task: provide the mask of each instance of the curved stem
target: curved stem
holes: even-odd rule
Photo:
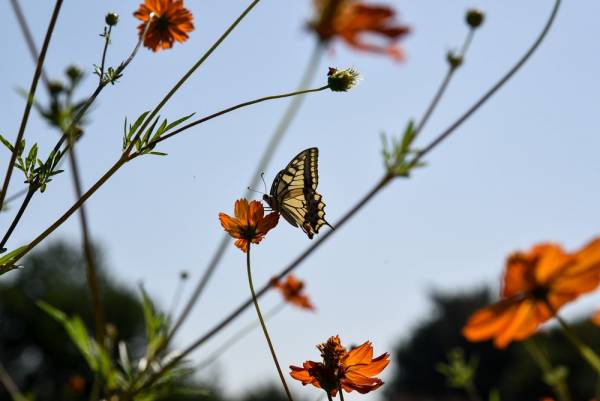
[[[251,245],[249,242],[246,258],[248,280],[253,302],[255,307],[260,324],[263,330],[264,335],[267,342],[281,381],[284,388],[289,401],[293,401],[291,394],[288,387],[284,376],[280,366],[271,340],[264,320],[257,300],[256,295],[254,288],[251,271],[250,256]]]
[[[422,131],[445,92],[454,74],[459,67],[459,65],[449,63],[447,72],[441,84],[418,124],[414,130],[416,136]],[[463,44],[459,57],[464,58],[474,35],[475,29],[471,28],[468,33]]]
[[[267,167],[283,136],[291,124],[294,118],[297,114],[303,101],[304,96],[293,97],[270,139],[266,149],[262,156],[252,177],[250,187],[254,187],[259,183],[260,175]],[[171,340],[183,323],[188,317],[222,258],[228,246],[230,237],[225,233],[220,242],[204,272],[200,278],[190,298],[181,314],[173,327],[168,339]],[[301,89],[310,85],[317,70],[321,56],[322,56],[323,46],[321,42],[317,42],[302,77],[298,88]],[[251,191],[247,189],[244,197],[247,198],[251,195]]]
[[[219,46],[229,35],[245,17],[261,0],[253,0],[250,4],[240,15],[205,53],[182,77],[163,98],[147,117],[130,143],[123,153],[129,155],[136,141],[148,125],[167,102],[187,80],[204,62]]]
[[[0,242],[0,253],[2,253],[5,246],[12,233],[16,227],[29,203],[31,200],[37,189],[35,184],[29,184],[26,195],[22,203],[11,224]]]
[[[543,41],[552,26],[561,4],[561,0],[555,0],[554,6],[546,23],[540,34],[531,46],[512,68],[498,81],[478,100],[462,115],[444,131],[429,144],[415,155],[409,164],[414,166],[418,164],[421,159],[449,136],[470,117],[498,91],[503,86],[504,86],[529,59]]]
[[[328,84],[321,87],[310,89],[305,89],[277,95],[268,96],[245,102],[239,104],[220,111],[199,119],[191,122],[182,127],[167,134],[151,142],[145,147],[130,156],[130,159],[139,156],[145,149],[153,147],[157,144],[178,134],[188,129],[222,115],[238,109],[266,101],[289,97],[295,96],[297,99],[303,97],[302,95],[310,93],[319,92],[329,88]]]
[[[28,94],[26,104],[21,121],[18,133],[15,142],[14,148],[8,165],[0,195],[0,212],[2,209],[16,160],[17,155],[23,138],[39,80],[41,74],[47,51],[58,16],[62,5],[63,0],[57,0],[53,11],[43,44],[38,59],[36,67]]]

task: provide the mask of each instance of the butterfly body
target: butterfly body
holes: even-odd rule
[[[324,209],[325,205],[320,194],[316,192],[318,181],[318,148],[310,148],[301,152],[282,170],[276,176],[271,187],[269,195],[265,194],[263,198],[273,210],[280,213],[292,226],[301,227],[310,239],[317,233],[322,225],[332,226],[324,219],[325,213]]]

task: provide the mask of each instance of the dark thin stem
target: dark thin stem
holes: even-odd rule
[[[104,346],[105,322],[105,314],[100,295],[100,289],[95,262],[94,252],[90,237],[89,226],[85,205],[81,204],[79,210],[80,222],[82,237],[82,242],[86,264],[87,279],[92,299],[92,309],[95,326],[96,338],[100,346]],[[68,135],[70,147],[69,157],[73,180],[73,184],[76,192],[77,199],[82,198],[83,193],[76,152],[74,146],[75,139],[72,135]]]
[[[197,365],[195,371],[197,372],[209,366],[240,340],[257,328],[257,322],[253,321],[238,331],[219,347],[207,358],[202,362]],[[265,321],[268,321],[285,308],[286,304],[285,302],[281,302],[271,310],[265,314]]]
[[[250,4],[240,15],[205,53],[182,77],[164,97],[148,116],[137,132],[133,139],[123,153],[129,155],[135,143],[144,131],[148,125],[167,102],[187,80],[205,61],[219,46],[229,35],[245,17],[261,0],[253,0]]]
[[[418,124],[414,129],[415,135],[418,135],[423,129],[439,103],[457,69],[458,69],[459,65],[449,63],[447,72],[441,84]],[[458,57],[462,58],[463,60],[474,35],[475,30],[471,28],[468,33],[463,44],[461,51]]]
[[[105,41],[102,54],[100,69],[99,80],[99,84],[102,85],[103,81],[105,65],[106,56],[108,47],[110,43],[110,37],[112,29],[112,25],[109,25],[107,30],[105,32]]]
[[[419,152],[417,154],[410,163],[412,165],[417,165],[420,160],[449,136],[470,117],[516,74],[517,71],[527,62],[543,41],[552,26],[561,4],[561,0],[556,0],[550,15],[543,29],[533,44],[509,71],[498,81],[478,100],[462,115],[444,131],[429,144]]]
[[[161,137],[156,140],[151,142],[145,147],[139,151],[131,155],[130,159],[139,156],[145,149],[153,147],[157,144],[195,126],[220,116],[238,109],[259,103],[266,101],[278,99],[295,96],[300,97],[305,94],[310,93],[319,92],[329,88],[330,86],[326,85],[318,88],[307,89],[286,93],[284,94],[268,96],[245,102],[239,104],[225,109],[207,116],[194,121]]]
[[[333,401],[331,394],[327,391],[326,392],[328,400],[329,401]]]
[[[116,173],[122,165],[126,163],[125,159],[121,158],[89,189],[83,194],[81,198],[76,201],[68,210],[46,229],[27,245],[27,247],[22,254],[20,254],[19,259],[20,259],[32,250],[36,246],[59,227],[74,213],[78,210],[80,206],[96,192],[110,177]],[[13,266],[8,266],[0,266],[0,275],[4,274],[16,268]]]
[[[305,96],[297,96],[292,99],[287,108],[283,116],[272,135],[268,145],[252,177],[249,188],[254,187],[258,184],[260,175],[267,167],[284,134],[297,114]],[[177,331],[188,317],[222,258],[229,244],[229,236],[225,233],[220,242],[204,272],[200,278],[192,295],[186,305],[182,313],[177,320],[169,336],[169,341],[173,338]],[[315,47],[303,74],[298,89],[301,89],[309,86],[313,79],[321,58],[323,46],[319,41]],[[244,197],[247,198],[252,194],[248,188]]]
[[[28,25],[18,1],[19,0],[11,0],[11,4],[16,17],[27,45],[29,51],[34,63],[36,63],[38,59],[38,53],[36,45]],[[46,73],[42,67],[41,76],[42,80],[47,87],[49,80]]]
[[[288,387],[284,376],[277,358],[275,350],[271,340],[264,320],[257,300],[252,278],[250,259],[251,244],[249,242],[246,258],[248,280],[253,302],[255,307],[260,324],[263,330],[264,335],[267,342],[275,365],[289,401],[293,401],[291,394]]]
[[[338,385],[338,389],[340,400],[340,401],[344,401],[343,390],[341,384]]]
[[[12,233],[16,227],[33,196],[37,189],[35,184],[29,184],[26,195],[20,207],[11,224],[0,242],[0,249],[3,249],[5,246]]]
[[[543,372],[544,377],[549,377],[553,375],[553,368],[551,363],[544,351],[537,342],[534,337],[532,337],[522,342],[523,346],[531,356],[534,361]],[[571,401],[571,399],[567,384],[563,377],[559,382],[546,383],[552,387],[559,401]]]
[[[39,80],[47,51],[52,35],[62,4],[63,0],[57,0],[50,21],[41,50],[28,94],[26,104],[21,121],[18,133],[15,142],[14,148],[8,165],[0,195],[0,209],[1,211],[8,188],[18,152],[23,138]]]

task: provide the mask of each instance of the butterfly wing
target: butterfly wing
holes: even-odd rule
[[[318,148],[310,148],[301,152],[282,170],[277,175],[271,187],[270,195],[275,204],[275,207],[288,222],[294,226],[301,227],[310,239],[319,231],[322,225],[328,224],[324,218],[325,214],[322,196],[316,192],[318,181]]]

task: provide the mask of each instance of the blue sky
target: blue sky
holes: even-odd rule
[[[284,366],[318,356],[314,345],[338,333],[346,344],[372,340],[377,354],[389,350],[429,312],[428,294],[431,289],[458,291],[484,284],[497,285],[506,254],[550,239],[574,250],[599,233],[600,169],[598,123],[600,54],[592,44],[600,34],[600,2],[565,2],[557,21],[544,44],[518,76],[426,160],[429,166],[415,172],[411,179],[395,181],[297,270],[319,311],[314,315],[289,308],[268,324]],[[268,183],[299,150],[312,146],[320,147],[320,190],[327,205],[327,217],[333,224],[381,176],[380,133],[399,134],[408,120],[420,116],[445,72],[445,52],[459,47],[466,33],[462,15],[470,5],[486,10],[486,20],[440,106],[421,138],[422,144],[439,133],[501,75],[530,44],[548,17],[552,1],[388,1],[414,31],[403,43],[407,61],[401,65],[382,57],[351,50],[336,42],[321,62],[317,87],[323,84],[328,66],[356,66],[364,78],[359,87],[347,94],[324,92],[310,95],[265,174]],[[189,270],[192,283],[199,277],[223,233],[216,216],[221,211],[232,213],[234,200],[244,192],[263,149],[288,100],[260,104],[211,121],[159,146],[169,157],[137,159],[114,176],[88,203],[92,235],[104,248],[113,276],[128,286],[142,280],[151,294],[167,306],[176,290],[179,270]],[[245,100],[295,89],[315,41],[302,27],[311,14],[310,0],[282,1],[263,0],[160,114],[172,119],[194,112],[201,116]],[[163,53],[142,50],[117,85],[104,90],[92,113],[85,139],[78,145],[84,182],[87,188],[118,158],[123,122],[151,109],[247,4],[246,0],[187,0],[197,25],[188,42]],[[66,64],[75,63],[88,72],[99,62],[102,43],[99,37],[106,11],[113,10],[121,15],[107,59],[115,65],[134,47],[136,21],[131,15],[138,3],[107,0],[100,2],[65,1],[45,65],[50,76],[60,77]],[[176,340],[183,347],[248,297],[243,254],[232,246],[195,311]],[[0,12],[8,17],[0,29],[4,41],[0,77],[2,134],[15,138],[24,103],[14,88],[28,87],[34,68],[7,1],[1,3]],[[218,365],[202,374],[209,377],[217,371],[223,388],[230,394],[277,379],[263,338],[257,330],[223,356]],[[74,201],[69,174],[62,174],[32,204],[8,246],[21,246],[52,222]],[[255,282],[263,283],[310,244],[304,233],[282,222],[253,253]],[[21,2],[37,41],[41,43],[54,2]],[[25,137],[48,150],[57,137],[37,116],[31,117]],[[198,361],[229,334],[256,318],[250,309],[229,330],[193,355]],[[568,317],[591,312],[600,302],[598,293],[565,308]],[[78,219],[72,218],[49,239],[79,239]],[[292,391],[307,398],[317,395],[314,391],[293,382]],[[261,301],[265,310],[279,302],[278,294],[270,294]],[[80,92],[82,96],[94,89],[95,79],[90,73]],[[10,187],[15,191],[23,184],[17,174]],[[9,152],[1,152],[0,166],[6,166]],[[361,399],[377,400],[377,392]]]

